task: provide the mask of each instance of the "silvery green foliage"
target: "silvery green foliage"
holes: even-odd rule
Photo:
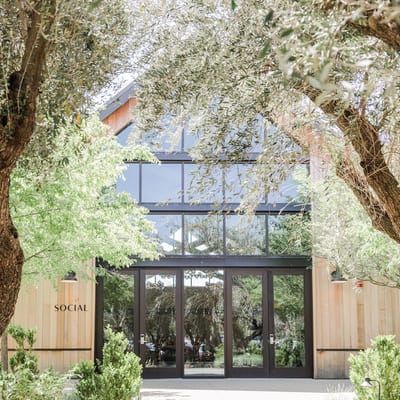
[[[373,228],[370,220],[351,191],[334,175],[330,174],[326,181],[314,182],[310,184],[313,201],[313,209],[317,217],[313,218],[314,256],[326,258],[329,264],[337,269],[346,278],[355,278],[369,281],[376,284],[400,288],[400,276],[398,267],[400,263],[400,247],[394,240]]]
[[[238,159],[259,144],[262,150],[255,168],[259,178],[251,188],[263,188],[260,181],[270,187],[285,176],[289,167],[304,155],[295,142],[303,140],[292,136],[293,131],[302,126],[311,126],[317,139],[322,139],[330,159],[341,162],[350,131],[342,132],[335,125],[335,120],[349,106],[353,107],[379,128],[383,145],[387,147],[388,161],[393,169],[397,163],[397,151],[399,92],[398,53],[378,39],[353,28],[352,23],[368,26],[370,8],[377,15],[397,25],[399,7],[389,5],[386,1],[368,2],[352,2],[269,0],[224,1],[206,0],[151,0],[136,4],[134,42],[137,48],[137,67],[140,71],[138,95],[141,102],[136,114],[142,130],[157,127],[162,131],[162,115],[169,115],[171,125],[185,125],[201,138],[199,144],[192,152],[195,159],[213,161],[222,154],[231,159]],[[270,129],[269,121],[279,126],[281,116],[289,116],[289,124],[283,124],[286,131]],[[329,110],[324,112],[318,106],[329,106]]]
[[[128,266],[134,261],[127,256],[135,255],[144,259],[154,259],[157,255],[155,243],[148,234],[154,230],[152,224],[145,219],[147,211],[135,203],[127,193],[117,193],[115,187],[116,180],[121,177],[126,166],[125,159],[155,161],[148,148],[141,146],[121,146],[114,137],[107,134],[105,126],[95,118],[80,124],[68,124],[60,128],[51,155],[42,160],[26,155],[19,163],[13,173],[10,196],[11,210],[26,258],[24,273],[26,279],[37,280],[38,274],[53,280],[71,270],[90,274],[92,270],[88,261],[96,257],[101,257],[116,267]]]
[[[29,25],[27,15],[34,13],[41,13],[43,26],[50,19],[54,20],[51,30],[46,35],[48,42],[48,51],[39,101],[39,115],[56,115],[62,119],[64,113],[70,114],[89,102],[91,96],[108,82],[114,74],[125,69],[129,60],[127,35],[130,28],[130,15],[126,8],[128,3],[124,0],[97,0],[83,1],[38,0],[30,2],[22,1],[0,0],[0,57],[1,61],[0,80],[2,89],[0,93],[0,109],[2,117],[10,112],[7,88],[11,74],[17,72],[23,75],[21,68],[25,47],[25,42]],[[55,13],[51,12],[52,3],[56,4]]]

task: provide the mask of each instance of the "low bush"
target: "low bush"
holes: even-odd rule
[[[127,351],[128,345],[128,341],[123,333],[114,333],[109,326],[106,330],[107,341],[104,346],[103,351],[103,363],[98,362],[97,368],[100,373],[96,373],[96,368],[93,362],[87,361],[80,362],[74,369],[74,373],[78,376],[79,380],[75,387],[75,395],[78,400],[93,400],[97,399],[110,400],[131,400],[139,395],[142,381],[141,376],[142,368],[140,364],[140,359],[133,353]]]
[[[355,355],[351,355],[349,359],[350,363],[350,379],[354,387],[358,400],[373,400],[378,399],[378,381],[381,389],[381,400],[400,400],[400,345],[395,342],[395,336],[390,335],[388,336],[378,336],[371,342],[372,347],[360,352]],[[372,387],[368,388],[360,386],[366,377],[377,382],[372,382]]]
[[[63,392],[68,376],[62,376],[52,369],[47,369],[39,374],[37,357],[33,352],[33,346],[35,342],[35,330],[31,329],[26,329],[18,325],[10,325],[7,332],[13,337],[17,345],[16,353],[10,359],[11,373],[0,370],[0,400],[59,400],[63,398]]]

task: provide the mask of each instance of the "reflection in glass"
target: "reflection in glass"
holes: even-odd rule
[[[222,216],[212,214],[208,215],[184,215],[185,231],[184,251],[186,255],[201,254],[212,255],[223,254],[223,231]]]
[[[104,327],[110,326],[114,332],[123,332],[126,336],[129,342],[128,350],[133,351],[134,347],[134,277],[132,276],[113,274],[108,274],[104,276]]]
[[[181,164],[142,164],[142,202],[181,202],[181,193],[182,189],[181,184]]]
[[[278,191],[269,193],[268,196],[268,204],[282,203],[297,202],[297,203],[301,202],[300,194],[298,193],[299,182],[293,177],[300,173],[306,175],[307,175],[307,167],[304,165],[298,165],[292,175],[279,185]]]
[[[274,295],[274,304],[275,350],[275,367],[286,368],[301,367],[305,365],[304,318],[304,280],[303,275],[274,275],[273,279]]]
[[[308,214],[281,214],[283,215],[268,216],[268,234],[269,254],[274,255],[311,255],[311,232],[310,219]]]
[[[226,248],[227,254],[234,255],[258,255],[266,253],[266,233],[265,216],[259,216],[259,215],[251,217],[248,216],[226,215]]]
[[[184,129],[183,133],[184,147],[184,151],[188,151],[196,145],[199,139],[198,138],[198,134],[191,132],[187,129]]]
[[[250,166],[246,164],[236,164],[228,167],[225,171],[224,187],[225,197],[225,202],[229,203],[240,203],[242,200],[245,193],[247,175],[246,174]]]
[[[160,215],[150,214],[147,218],[154,222],[157,233],[157,237],[159,241],[159,252],[166,254],[182,254],[182,244],[183,240],[182,235],[182,217],[178,215]]]
[[[170,153],[174,152],[181,151],[182,143],[182,127],[175,128],[170,125],[162,130],[162,133],[156,130],[153,130],[142,134],[142,142],[148,145],[152,152],[161,152]]]
[[[146,350],[144,364],[146,368],[169,368],[176,367],[176,281],[174,275],[160,274],[146,274],[145,283],[145,342]]]
[[[129,142],[129,138],[133,130],[133,124],[131,124],[129,125],[121,131],[120,131],[116,137],[119,144],[123,146],[126,146]]]
[[[139,164],[126,164],[126,169],[123,174],[123,177],[118,177],[116,184],[116,190],[119,192],[126,192],[130,194],[131,198],[139,201]]]
[[[198,202],[209,203],[217,203],[223,201],[222,178],[222,173],[221,169],[214,165],[209,171],[206,166],[201,164],[194,164],[184,163],[184,182],[185,190],[184,188],[185,202],[194,203]]]
[[[233,339],[233,367],[246,367],[259,368],[263,367],[263,330],[262,307],[262,275],[234,275],[232,279],[232,317]]]
[[[223,294],[224,280],[223,271],[191,270],[186,270],[184,274],[184,335],[185,339],[184,350],[184,371],[185,375],[202,374],[209,374],[224,375],[224,309]]]

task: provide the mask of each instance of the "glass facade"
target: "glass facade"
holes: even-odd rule
[[[310,255],[310,239],[304,223],[308,217],[299,212],[302,208],[298,199],[297,183],[291,176],[279,186],[278,190],[264,195],[253,217],[237,216],[235,210],[245,194],[248,183],[251,179],[251,167],[256,155],[251,153],[247,160],[233,164],[214,165],[210,169],[205,165],[193,163],[186,150],[196,142],[195,137],[182,130],[174,133],[173,138],[165,139],[155,149],[151,133],[140,140],[148,142],[156,151],[160,164],[137,163],[129,162],[123,177],[117,183],[117,190],[125,191],[149,209],[149,217],[155,224],[160,242],[159,251],[165,255],[184,256],[273,256]],[[121,144],[128,143],[133,128],[127,127],[117,136]],[[171,148],[171,140],[175,144]]]
[[[147,142],[161,162],[156,164],[128,161],[124,177],[117,181],[117,190],[126,192],[149,210],[148,218],[154,223],[162,257],[154,262],[139,261],[131,267],[132,278],[120,281],[131,293],[124,305],[121,316],[131,313],[117,328],[126,332],[133,348],[141,356],[146,377],[218,376],[259,377],[274,376],[277,369],[289,371],[286,376],[310,377],[310,338],[311,324],[306,327],[306,280],[310,278],[306,271],[311,250],[311,240],[307,225],[308,214],[302,211],[304,207],[298,198],[297,184],[291,176],[272,193],[259,193],[259,204],[253,216],[240,215],[235,211],[245,195],[252,180],[252,166],[256,157],[255,153],[234,164],[220,163],[209,168],[205,165],[193,163],[187,151],[196,143],[196,137],[183,130],[174,132],[172,138],[156,143],[151,132],[141,138],[131,138],[132,127],[126,127],[117,138],[123,146],[130,141]],[[112,302],[119,294],[110,287],[105,302]],[[111,321],[112,310],[106,309],[104,323]]]

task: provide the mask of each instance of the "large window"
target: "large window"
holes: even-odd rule
[[[141,201],[145,203],[150,202],[154,203],[165,202],[177,202],[181,201],[181,164],[142,164],[142,196]]]
[[[152,133],[141,139],[150,143],[160,160],[160,164],[139,163],[129,162],[123,178],[117,182],[117,190],[125,191],[149,209],[149,217],[155,224],[160,245],[159,251],[165,255],[182,256],[268,256],[309,255],[311,243],[307,217],[300,213],[301,205],[288,207],[295,204],[298,197],[298,185],[291,175],[276,191],[259,196],[259,205],[253,218],[236,215],[235,210],[252,182],[252,165],[255,158],[252,154],[249,159],[233,164],[214,165],[207,175],[202,175],[207,167],[201,164],[194,164],[186,151],[195,143],[196,138],[183,129],[176,131],[172,139],[164,140],[156,146],[152,141]],[[128,127],[120,133],[118,139],[122,145],[128,142],[132,128]]]
[[[157,230],[157,236],[159,240],[160,246],[160,252],[166,254],[181,254],[182,252],[183,235],[182,224],[182,217],[179,215],[171,215],[165,214],[163,215],[149,215],[149,219],[153,221]]]
[[[259,215],[252,217],[232,215],[228,215],[226,218],[226,246],[227,254],[232,255],[266,255],[266,227],[265,216]]]
[[[223,254],[223,231],[222,216],[209,214],[211,215],[184,215],[185,227],[185,255],[216,255]]]
[[[311,237],[307,222],[308,216],[300,214],[258,215],[251,217],[229,214],[225,215],[208,213],[198,214],[182,213],[176,214],[152,214],[148,216],[155,224],[160,244],[160,251],[165,254],[176,255],[248,255],[252,256],[263,255],[309,255],[311,251]]]

